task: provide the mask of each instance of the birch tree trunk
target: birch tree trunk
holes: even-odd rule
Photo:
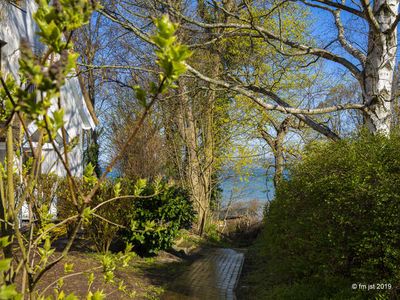
[[[369,20],[370,25],[368,45],[368,51],[366,59],[362,85],[364,102],[368,106],[364,113],[364,120],[370,131],[374,133],[377,132],[388,134],[393,124],[394,114],[394,99],[396,91],[395,72],[397,45],[397,28],[394,24],[398,14],[399,0],[376,0],[373,6],[373,15],[375,20]],[[376,19],[375,26],[372,24]]]

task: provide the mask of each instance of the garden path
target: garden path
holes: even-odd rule
[[[169,289],[165,294],[163,298],[165,300],[179,299],[186,300],[198,300],[231,300],[236,299],[234,291],[239,278],[244,260],[244,255],[232,249],[224,248],[210,249],[191,265],[189,269],[176,279],[171,285]]]

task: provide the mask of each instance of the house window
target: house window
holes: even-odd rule
[[[2,70],[2,64],[3,60],[2,49],[7,43],[4,41],[0,39],[0,70]]]

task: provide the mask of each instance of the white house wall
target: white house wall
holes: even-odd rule
[[[40,44],[36,35],[35,36],[36,26],[32,17],[36,7],[35,1],[28,1],[23,5],[25,12],[8,3],[4,0],[0,0],[0,39],[7,42],[7,46],[3,48],[2,55],[2,63],[3,71],[10,72],[18,79],[18,73],[19,65],[18,61],[20,54],[19,49],[21,40],[27,41],[35,52],[42,50]]]
[[[8,3],[3,0],[0,0],[0,39],[8,43],[2,49],[2,71],[11,74],[18,80],[18,73],[19,65],[18,60],[20,56],[20,44],[22,40],[28,41],[35,53],[39,53],[43,52],[43,47],[40,43],[36,34],[36,26],[33,20],[32,16],[36,8],[35,0],[26,0],[22,6],[25,12]],[[69,142],[77,136],[79,141],[75,148],[69,154],[69,160],[74,176],[81,176],[83,172],[82,162],[83,160],[83,141],[82,137],[84,130],[94,129],[95,124],[87,108],[78,79],[76,77],[70,76],[61,90],[61,98],[65,113],[64,120]],[[65,175],[65,170],[61,163],[58,159],[55,151],[48,148],[43,151],[44,159],[42,167],[42,171],[46,173],[52,172],[60,176]],[[50,111],[57,109],[56,100]],[[34,128],[33,123],[29,128]]]
[[[61,161],[58,157],[56,152],[50,148],[51,149],[43,149],[42,156],[43,154],[42,173],[51,173],[55,174],[59,176],[65,176],[66,174],[64,167]],[[73,148],[69,153],[69,162],[72,175],[79,177],[83,174],[83,156],[82,139],[80,135],[79,137],[80,140],[76,147]],[[62,147],[60,147],[60,150],[63,151]]]

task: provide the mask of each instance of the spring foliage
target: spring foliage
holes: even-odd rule
[[[128,243],[134,245],[134,250],[141,254],[154,254],[161,250],[165,250],[172,246],[174,240],[181,229],[190,229],[195,216],[194,209],[187,192],[174,184],[158,180],[151,183],[139,178],[136,182],[128,179],[119,179],[117,180],[108,180],[101,184],[100,188],[91,201],[90,210],[92,216],[84,226],[85,237],[94,244],[97,251],[103,253],[108,252],[112,244],[118,245]],[[75,214],[68,188],[67,180],[63,180],[59,185],[57,206],[61,219],[67,219]],[[84,189],[91,185],[86,176],[83,180],[75,180]],[[73,228],[74,220],[68,226]]]
[[[309,299],[322,296],[330,298],[339,297],[338,290],[347,291],[345,298],[360,296],[360,293],[351,294],[351,282],[384,282],[393,284],[398,282],[400,274],[400,195],[400,134],[394,133],[389,137],[379,135],[373,136],[364,133],[359,137],[334,143],[318,143],[309,145],[304,154],[302,161],[292,166],[289,178],[281,183],[277,190],[277,194],[265,216],[265,228],[258,248],[266,262],[263,274],[267,274],[265,279],[277,288],[272,290],[270,296],[285,298],[297,295],[294,299]],[[392,295],[396,291],[388,290]]]

